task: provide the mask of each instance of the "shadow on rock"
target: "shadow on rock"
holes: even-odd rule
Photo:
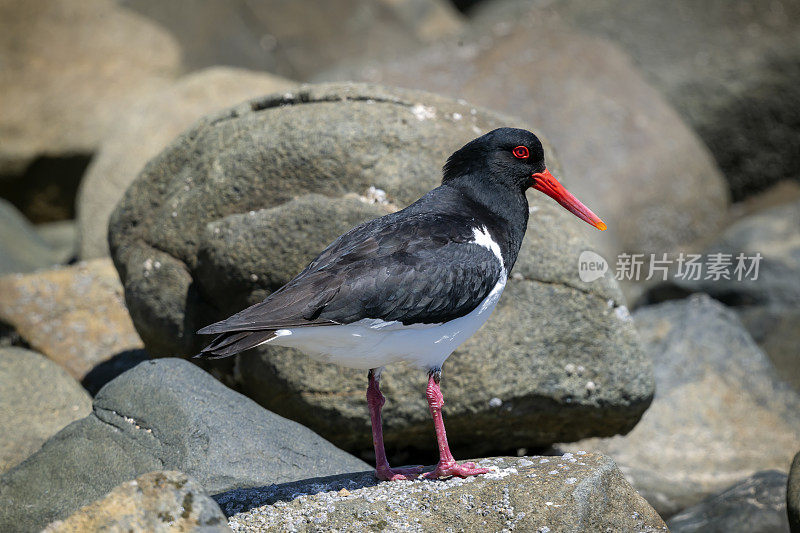
[[[149,356],[145,350],[141,349],[134,349],[130,350],[125,350],[98,364],[94,367],[85,375],[81,381],[81,385],[93,396],[107,383],[144,361],[148,360]]]

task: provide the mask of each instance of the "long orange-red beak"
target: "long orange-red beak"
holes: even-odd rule
[[[602,231],[607,228],[605,223],[587,207],[583,204],[561,185],[546,168],[543,172],[533,174],[534,181],[533,188],[546,194],[552,198],[569,211],[578,217]]]

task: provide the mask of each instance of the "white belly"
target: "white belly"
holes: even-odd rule
[[[277,336],[264,343],[299,349],[319,361],[336,363],[343,366],[360,369],[371,369],[403,361],[425,368],[440,367],[453,351],[470,337],[488,320],[500,297],[507,281],[507,276],[504,269],[496,285],[479,306],[467,315],[442,324],[418,324],[405,326],[398,322],[387,322],[377,319],[365,319],[352,324],[337,326],[317,326],[278,330]]]

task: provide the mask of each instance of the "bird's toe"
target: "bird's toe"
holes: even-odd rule
[[[377,468],[375,472],[376,477],[381,480],[392,481],[416,479],[423,470],[423,466],[414,466],[416,467],[396,468],[391,468],[387,467],[383,468]]]
[[[484,474],[490,472],[491,470],[487,468],[478,468],[476,464],[471,462],[468,462],[461,464],[454,462],[449,463],[439,463],[433,471],[423,475],[427,479],[436,479],[453,476],[462,477]]]

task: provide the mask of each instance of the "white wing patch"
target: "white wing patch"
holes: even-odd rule
[[[491,236],[485,225],[480,228],[473,228],[474,239],[473,243],[486,248],[492,252],[499,260],[504,270],[505,270],[501,250],[498,244]]]

